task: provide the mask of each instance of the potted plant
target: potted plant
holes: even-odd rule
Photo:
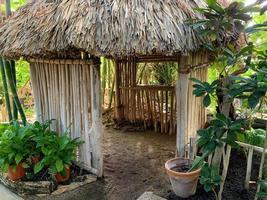
[[[35,174],[41,171],[43,168],[48,167],[49,173],[53,176],[54,176],[58,183],[60,183],[66,181],[70,178],[70,167],[72,163],[76,158],[75,150],[76,150],[78,146],[83,142],[78,139],[79,138],[73,139],[69,138],[67,134],[60,136],[55,132],[50,132],[50,134],[43,135],[36,138],[37,143],[41,147],[42,153],[44,156],[42,160],[36,164],[34,168],[34,172]]]
[[[0,163],[2,171],[8,171],[8,178],[14,181],[18,180],[24,177],[25,173],[25,170],[28,166],[27,160],[33,151],[34,149],[34,144],[32,140],[33,134],[30,128],[30,124],[23,127],[20,126],[19,122],[15,121],[10,125],[8,126],[4,132],[2,132],[0,139]]]
[[[186,198],[190,196],[195,194],[199,177],[201,169],[200,167],[195,170],[192,170],[190,173],[189,171],[193,163],[193,161],[185,158],[176,158],[169,160],[165,163],[165,167],[174,191],[177,196],[184,198]]]

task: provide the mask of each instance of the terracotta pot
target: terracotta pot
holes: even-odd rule
[[[8,169],[8,178],[13,181],[16,181],[24,177],[25,175],[25,170],[22,165],[23,164],[20,164],[16,166],[16,168],[12,166],[9,166]]]
[[[201,169],[198,169],[192,172],[179,172],[172,170],[175,168],[182,168],[186,166],[191,166],[194,160],[190,160],[185,158],[175,158],[170,160],[169,160],[165,163],[165,167],[174,191],[177,196],[184,198],[186,198],[195,194],[199,177]]]
[[[66,181],[69,180],[71,172],[70,167],[69,166],[65,168],[66,172],[66,176],[64,178],[60,173],[56,173],[55,177],[58,183],[61,183]]]

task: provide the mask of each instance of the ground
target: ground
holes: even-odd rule
[[[93,184],[83,187],[78,190],[64,194],[64,196],[50,198],[40,197],[26,197],[27,200],[35,199],[42,200],[48,199],[73,200],[79,199],[102,200],[135,200],[146,191],[151,191],[160,196],[166,197],[171,188],[169,181],[164,169],[164,163],[169,159],[174,157],[175,146],[176,140],[174,135],[167,135],[151,132],[131,132],[123,130],[116,130],[112,128],[106,128],[104,138],[104,174],[105,178]]]
[[[26,197],[27,200],[77,200],[83,199],[98,200],[135,200],[146,191],[154,192],[155,194],[170,200],[182,200],[172,193],[171,186],[164,168],[164,163],[169,159],[175,156],[174,152],[176,140],[174,135],[167,135],[151,132],[139,132],[125,128],[121,130],[117,130],[111,128],[105,128],[104,143],[104,179],[100,180],[93,184],[82,187],[77,190],[63,194],[62,196],[50,197]],[[223,195],[223,200],[250,200],[254,199],[255,192],[255,188],[248,192],[243,189],[246,171],[246,154],[241,150],[233,150],[230,162],[229,171]],[[187,200],[215,200],[213,193],[205,193],[203,189],[199,184],[196,195]],[[256,180],[259,167],[259,156],[254,156],[252,176],[252,180]]]

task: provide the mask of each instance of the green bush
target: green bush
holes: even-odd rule
[[[33,165],[32,158],[35,157],[39,158],[40,161],[34,165],[34,172],[35,174],[39,172],[44,168],[48,168],[51,175],[55,175],[57,173],[65,174],[65,170],[66,166],[70,166],[76,157],[75,152],[77,148],[82,142],[79,138],[73,139],[70,138],[66,132],[61,137],[59,133],[50,130],[50,126],[53,120],[50,120],[43,123],[37,121],[32,124],[28,124],[25,126],[21,126],[18,121],[14,121],[11,125],[7,124],[0,124],[0,165],[2,171],[6,171],[9,166],[14,166],[21,164],[26,168]]]

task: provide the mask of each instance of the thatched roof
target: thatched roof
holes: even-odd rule
[[[19,10],[0,27],[0,54],[6,57],[19,58],[20,56],[29,57],[48,57],[59,52],[73,52],[82,50],[91,54],[98,56],[102,55],[107,56],[120,56],[134,54],[144,55],[147,54],[171,54],[179,52],[187,52],[196,51],[200,48],[204,41],[184,22],[191,18],[202,18],[202,16],[194,10],[194,8],[206,6],[202,0],[35,0],[34,2],[26,5]]]

